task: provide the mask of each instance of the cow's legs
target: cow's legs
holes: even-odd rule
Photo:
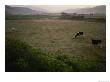
[[[75,37],[76,38],[79,34],[76,34]]]

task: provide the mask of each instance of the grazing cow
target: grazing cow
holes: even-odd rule
[[[13,27],[9,30],[12,32],[18,32],[18,30],[14,27]]]
[[[95,45],[101,44],[101,42],[103,41],[99,40],[92,39],[92,44]]]
[[[92,39],[92,44],[95,45],[99,45],[100,48],[102,48],[102,46],[98,44],[101,44],[102,42],[102,40],[96,39]]]
[[[77,32],[74,38],[73,39],[77,37],[78,36],[83,35],[83,32]]]
[[[15,31],[17,30],[13,27],[12,26],[11,31]]]

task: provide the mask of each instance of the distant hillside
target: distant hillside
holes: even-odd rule
[[[101,6],[97,6],[92,8],[87,8],[75,9],[71,9],[65,10],[62,12],[69,13],[73,13],[84,14],[88,14],[92,13],[97,14],[95,13],[102,14],[106,14],[106,6],[102,5]]]
[[[47,12],[43,11],[43,9],[41,10],[38,9],[37,11],[37,9],[35,10],[29,8],[23,7],[15,7],[7,6],[6,4],[5,9],[6,16],[7,15],[33,15],[45,13]]]

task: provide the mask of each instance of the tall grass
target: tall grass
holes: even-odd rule
[[[85,60],[79,57],[77,57],[69,55],[63,54],[60,52],[52,53],[45,51],[44,51],[40,49],[35,49],[28,45],[24,42],[22,42],[18,40],[16,40],[12,38],[6,37],[6,46],[5,46],[6,48],[5,53],[6,51],[5,58],[5,71],[8,72],[72,72],[70,71],[74,72],[78,72],[83,71],[81,72],[87,71],[85,72],[89,71],[91,72],[94,71],[106,71],[105,66],[105,61],[104,61],[100,59],[100,62],[99,59],[94,61],[87,59]]]

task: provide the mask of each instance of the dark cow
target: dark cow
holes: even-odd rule
[[[92,39],[92,44],[95,45],[101,44],[102,41],[100,40]]]
[[[77,32],[74,38],[73,39],[77,37],[78,36],[83,35],[83,32]]]
[[[92,39],[92,44],[95,46],[100,46],[98,47],[102,48],[102,44],[101,46],[102,40],[96,39]]]

